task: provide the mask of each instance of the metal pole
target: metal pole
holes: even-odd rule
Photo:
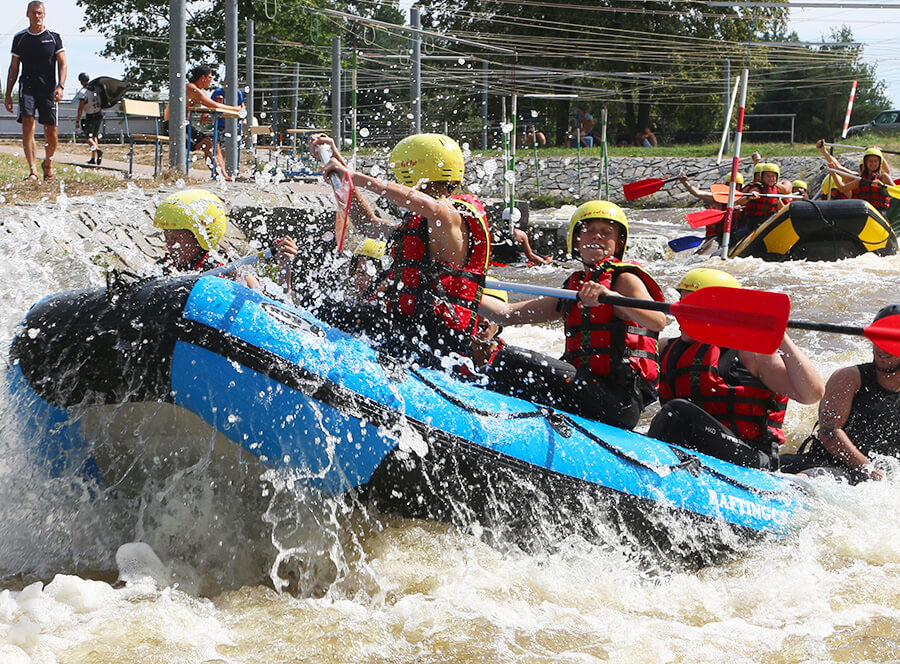
[[[488,145],[488,97],[489,75],[489,66],[487,61],[484,61],[482,69],[483,84],[482,101],[482,149],[487,149]]]
[[[336,36],[332,38],[332,72],[331,83],[332,105],[332,135],[336,144],[340,147],[342,134],[341,127],[341,38]]]
[[[245,124],[245,128],[246,134],[245,139],[247,148],[250,149],[252,141],[249,129],[255,114],[255,105],[254,101],[255,89],[254,50],[254,21],[248,19],[246,22],[246,56],[245,60],[247,92],[245,96],[245,101],[247,109],[247,116]]]
[[[226,70],[225,93],[225,103],[234,106],[238,106],[238,5],[237,0],[226,0],[225,7],[226,49],[225,60]],[[226,172],[233,177],[239,172],[238,155],[238,118],[226,118],[224,143],[226,163]]]
[[[411,39],[412,43],[411,74],[411,108],[413,117],[412,122],[412,133],[417,134],[421,133],[421,34],[418,32],[413,32]],[[421,30],[421,20],[419,7],[410,7],[410,21],[411,27],[415,30]]]
[[[510,146],[510,171],[512,176],[512,180],[510,184],[510,199],[509,203],[511,226],[511,232],[514,236],[514,231],[515,215],[514,215],[516,196],[516,166],[517,120],[517,94],[513,92],[511,98],[511,122],[512,128]]]
[[[358,47],[356,34],[354,32],[353,39],[352,70],[351,71],[351,110],[352,153],[355,159],[356,153],[358,146],[358,102],[357,98],[358,72]]]
[[[294,63],[293,68],[293,89],[291,115],[291,129],[297,129],[298,113],[299,87],[299,63]]]
[[[733,107],[734,101],[729,102],[729,94],[731,86],[730,75],[730,60],[726,59],[724,64],[725,80],[724,106],[725,114],[729,119],[726,123],[726,127],[730,124],[730,116]],[[729,133],[726,128],[723,150],[728,152],[730,143],[729,140]]]
[[[734,218],[734,208],[736,193],[738,168],[740,159],[741,147],[748,83],[748,68],[742,70],[740,101],[737,129],[735,133],[734,153],[731,172],[731,179],[729,189],[729,194],[722,238],[721,252],[720,257],[727,260],[731,232],[732,222]]]
[[[186,25],[185,0],[170,0],[169,16],[170,20],[169,92],[169,132],[170,138],[169,165],[173,170],[184,172],[187,155],[186,154],[186,79],[185,75],[186,61]]]
[[[608,114],[607,108],[605,105],[602,109],[601,119],[602,125],[601,135],[602,155],[603,160],[602,171],[602,181],[605,186],[605,197],[601,191],[597,193],[607,201],[609,198],[609,171],[607,134]]]
[[[794,139],[795,119],[795,115],[791,115],[791,130],[790,139],[791,147],[795,146],[794,145]]]

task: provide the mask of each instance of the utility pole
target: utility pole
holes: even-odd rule
[[[237,0],[226,0],[225,7],[226,51],[225,63],[226,67],[225,94],[225,103],[234,106],[238,106],[238,5]],[[225,145],[226,170],[227,174],[233,177],[239,172],[238,155],[238,118],[228,117],[225,121],[225,136],[218,139]]]
[[[173,170],[184,172],[187,158],[186,149],[186,83],[185,79],[186,55],[186,17],[184,0],[170,0],[169,16],[170,22],[169,88],[169,102],[170,112],[169,133],[170,139],[169,148],[169,165]]]
[[[247,109],[247,116],[245,125],[246,129],[246,146],[249,150],[252,144],[252,140],[249,129],[252,124],[252,120],[255,115],[255,105],[254,101],[255,87],[254,52],[254,21],[249,19],[246,22],[246,75],[247,93],[245,97],[245,101]]]
[[[412,42],[411,73],[411,92],[412,134],[421,134],[421,106],[422,102],[421,93],[421,33],[414,31],[411,37]],[[410,10],[410,19],[411,27],[415,30],[421,29],[420,9],[414,6]]]
[[[341,38],[336,36],[332,38],[332,72],[331,83],[332,105],[332,133],[333,139],[338,147],[342,147],[341,114]]]

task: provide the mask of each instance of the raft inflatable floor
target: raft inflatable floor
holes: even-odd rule
[[[84,407],[152,400],[167,401],[199,418],[261,467],[281,469],[316,490],[331,495],[350,495],[402,516],[445,520],[462,525],[475,523],[528,540],[554,522],[557,534],[577,532],[593,538],[610,525],[660,547],[710,551],[743,535],[786,534],[797,524],[808,499],[786,478],[736,466],[643,436],[492,392],[437,371],[403,364],[298,310],[269,300],[226,279],[202,278],[173,288],[171,281],[145,285],[109,304],[103,291],[50,298],[31,311],[25,326],[43,333],[19,335],[13,345],[13,374],[20,373],[10,386],[34,418],[49,407],[58,414],[83,412]],[[98,354],[105,356],[105,371],[77,373]],[[74,383],[54,380],[54,374],[74,377]],[[77,384],[82,374],[93,387]]]
[[[730,257],[756,257],[771,261],[799,260],[820,261],[836,261],[861,255],[870,251],[880,256],[893,255],[899,250],[897,238],[889,222],[865,200],[845,200],[793,201],[767,220],[730,250]]]

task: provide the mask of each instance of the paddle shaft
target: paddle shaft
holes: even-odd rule
[[[857,326],[842,325],[789,319],[787,328],[815,331],[819,331],[860,336],[865,336],[865,329]]]
[[[269,259],[273,257],[274,251],[271,247],[265,250],[258,251],[236,260],[228,264],[202,272],[203,276],[218,276],[226,274],[233,271],[237,268],[257,263],[260,259]]]
[[[579,291],[511,282],[486,280],[484,287],[518,293],[554,297],[571,300],[579,300]],[[597,297],[598,301],[619,306],[659,311],[668,313],[671,307],[670,303],[620,296],[601,295]]]
[[[862,146],[858,146],[842,144],[830,143],[823,143],[827,147],[833,147],[865,151],[866,148]],[[896,151],[885,149],[878,148],[884,153],[893,154],[900,154],[900,151]]]
[[[318,152],[320,161],[324,164],[331,160],[333,153],[331,146],[326,143],[318,144]],[[334,190],[340,189],[341,184],[341,179],[336,174],[332,173],[329,180]]]

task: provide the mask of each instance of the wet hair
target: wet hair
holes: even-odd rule
[[[208,75],[211,75],[213,72],[212,68],[207,65],[198,65],[192,68],[188,74],[188,80],[190,83],[194,83],[201,78]]]
[[[90,79],[89,75],[85,72],[81,72],[78,76],[78,80],[83,84],[86,84]]]

